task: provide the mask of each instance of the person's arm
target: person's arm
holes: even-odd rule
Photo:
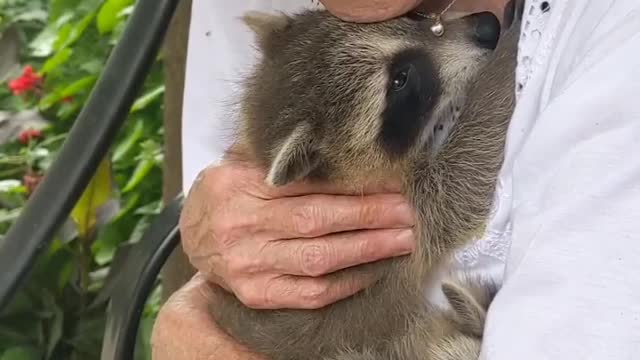
[[[505,283],[489,310],[481,360],[595,359],[637,359],[640,355],[640,111],[640,26],[637,2],[619,1],[606,12],[575,11],[577,17],[594,16],[594,24],[600,24],[595,31],[573,31],[560,34],[564,53],[557,48],[553,53],[557,62],[546,72],[547,84],[541,100],[543,109],[529,132],[514,118],[511,131],[527,133],[513,165],[513,183],[512,245]],[[567,18],[565,24],[573,23],[575,19]]]
[[[213,71],[197,72],[217,65],[210,62],[211,54],[191,52],[199,44],[209,44],[214,33],[197,21],[190,36],[190,61],[187,67],[183,140],[187,198],[181,221],[183,247],[194,265],[202,274],[176,293],[162,309],[153,331],[154,360],[211,359],[251,359],[250,355],[216,326],[207,309],[215,305],[210,284],[204,281],[204,277],[233,292],[246,305],[256,308],[317,308],[346,297],[366,287],[367,279],[356,279],[343,283],[328,282],[323,275],[343,268],[409,253],[414,245],[411,229],[414,220],[411,209],[399,192],[399,187],[373,189],[357,196],[339,196],[340,189],[297,184],[276,190],[267,188],[263,181],[265,174],[240,162],[226,162],[201,172],[200,179],[190,186],[196,170],[204,166],[226,146],[219,144],[217,151],[210,151],[213,132],[207,119],[212,111],[208,88]],[[371,6],[395,2],[395,0],[372,2]],[[194,10],[196,5],[213,4],[204,0],[194,2]],[[197,16],[211,16],[201,13],[202,8],[191,12]],[[222,113],[217,111],[216,122],[221,122]],[[386,17],[396,16],[388,12]],[[215,54],[216,59],[225,57]],[[356,230],[348,234],[342,232]]]
[[[211,284],[201,274],[197,274],[191,281],[171,296],[164,305],[155,323],[151,341],[152,347],[152,360],[208,360],[213,359],[236,360],[265,360],[234,341],[212,321],[209,309],[215,303],[214,292]]]

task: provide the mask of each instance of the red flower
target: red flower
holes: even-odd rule
[[[31,140],[40,138],[42,137],[42,133],[41,131],[36,129],[31,128],[23,131],[18,135],[18,141],[24,145],[28,144]]]
[[[23,176],[23,185],[27,188],[27,192],[28,194],[32,194],[36,189],[40,183],[42,181],[43,177],[42,175],[32,174],[27,174]]]
[[[33,68],[29,65],[24,68],[23,73],[21,76],[9,82],[9,87],[13,94],[17,96],[27,92],[32,91],[36,89],[41,85],[42,81],[42,77],[33,71]]]

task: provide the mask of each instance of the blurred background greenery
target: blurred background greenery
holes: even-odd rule
[[[106,301],[114,278],[118,273],[118,262],[130,245],[137,242],[153,217],[162,207],[163,117],[163,60],[159,57],[114,146],[44,257],[40,259],[27,284],[9,307],[0,314],[0,360],[47,359],[98,359],[104,330]],[[106,58],[119,38],[136,0],[0,0],[0,241],[50,165],[105,64]],[[141,326],[136,359],[150,359],[149,334],[160,303],[159,283],[146,306]]]

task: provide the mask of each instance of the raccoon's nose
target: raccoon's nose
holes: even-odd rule
[[[500,35],[500,24],[498,19],[492,12],[483,12],[470,15],[473,24],[474,38],[475,41],[480,47],[493,50],[496,46]]]

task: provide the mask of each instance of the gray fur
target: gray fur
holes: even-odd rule
[[[368,181],[399,179],[404,181],[404,193],[411,202],[417,214],[418,247],[412,255],[338,271],[329,276],[342,279],[365,273],[379,279],[374,285],[349,298],[317,310],[257,310],[246,307],[231,294],[225,292],[213,312],[217,322],[239,341],[272,360],[419,360],[474,360],[478,358],[485,315],[494,288],[481,283],[456,279],[446,282],[443,289],[453,306],[446,311],[435,308],[425,300],[424,290],[434,270],[483,228],[492,203],[497,174],[502,163],[505,134],[514,104],[514,74],[519,18],[502,36],[496,50],[491,52],[474,47],[468,39],[470,28],[468,20],[459,19],[447,24],[443,38],[435,38],[428,30],[430,23],[401,18],[378,24],[353,24],[342,22],[322,11],[309,11],[290,17],[249,14],[245,20],[256,33],[262,57],[254,72],[246,81],[238,137],[242,151],[270,171],[268,181],[277,186],[302,178],[329,180],[359,186]],[[416,118],[421,124],[420,133],[405,152],[390,154],[379,142],[380,114],[385,105],[383,95],[388,80],[384,65],[392,55],[407,47],[418,47],[426,51],[435,65],[439,91],[433,95],[437,101],[427,116]]]

